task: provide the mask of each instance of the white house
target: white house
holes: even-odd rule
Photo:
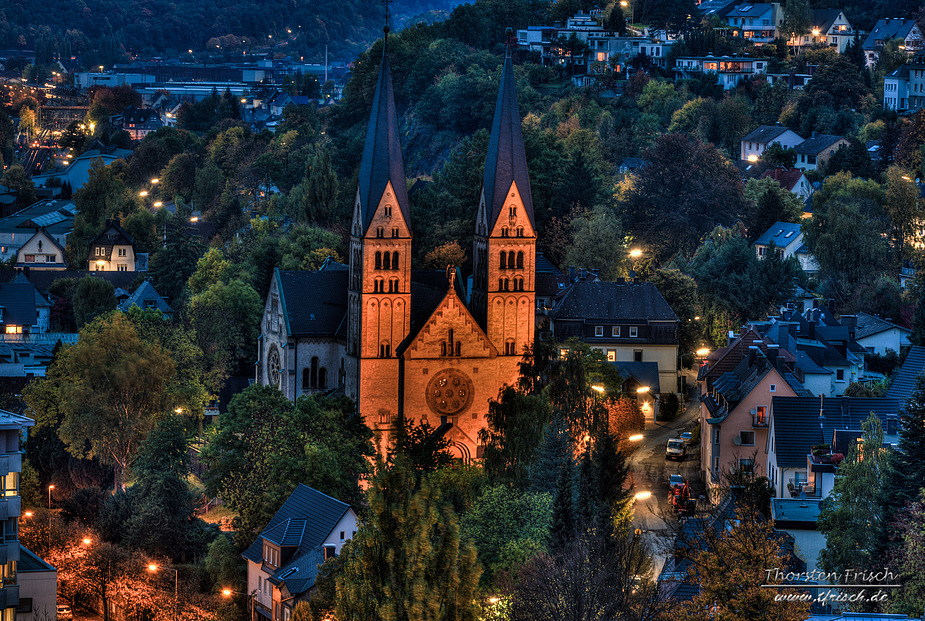
[[[889,350],[899,353],[901,348],[911,345],[909,338],[911,331],[892,322],[864,312],[858,312],[853,321],[850,316],[842,316],[841,321],[844,326],[854,322],[855,339],[858,343],[872,353],[883,355]]]
[[[731,90],[744,81],[766,72],[769,60],[762,58],[732,57],[726,56],[718,57],[708,56],[706,57],[677,57],[675,63],[674,71],[677,78],[685,78],[697,73],[707,73],[716,75],[719,83],[726,90]]]
[[[752,162],[756,162],[767,148],[776,143],[785,148],[792,148],[804,142],[803,138],[788,128],[781,126],[774,126],[762,125],[751,132],[741,139],[740,159]]]
[[[865,55],[867,66],[872,69],[879,58],[879,53],[886,42],[892,39],[899,40],[900,46],[907,54],[911,55],[923,49],[923,40],[922,33],[914,19],[892,18],[885,18],[878,21],[862,45]]]
[[[135,245],[133,240],[121,227],[118,220],[106,220],[104,230],[90,243],[88,260],[89,264],[88,269],[98,271],[136,271]]]
[[[848,146],[849,142],[841,136],[820,134],[813,133],[811,137],[794,147],[797,155],[796,167],[802,170],[816,170],[822,167],[841,145]]]
[[[344,543],[355,536],[358,528],[357,514],[349,505],[306,486],[301,483],[275,514],[256,540],[242,555],[247,562],[247,594],[254,594],[254,609],[261,617],[276,621],[289,621],[296,604],[307,599],[314,585],[317,565],[339,554]]]
[[[813,9],[812,23],[808,32],[791,38],[788,43],[792,48],[805,48],[815,45],[823,45],[834,48],[841,54],[853,39],[855,35],[855,31],[843,13],[840,9]]]
[[[31,269],[60,270],[66,269],[65,249],[55,236],[51,234],[42,227],[17,250],[17,267],[27,267]]]

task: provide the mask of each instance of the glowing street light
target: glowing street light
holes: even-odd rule
[[[179,598],[178,597],[178,570],[170,567],[161,567],[153,563],[148,565],[148,571],[152,573],[156,573],[160,569],[166,569],[175,572],[175,599]]]
[[[51,498],[52,490],[55,489],[55,485],[49,485],[48,488],[48,508],[50,511],[51,507]]]
[[[645,386],[641,386],[636,389],[637,394],[644,394],[649,392],[650,388],[651,387]]]
[[[148,195],[148,191],[144,190],[143,190],[139,192],[139,196],[141,197],[145,197]]]
[[[633,259],[639,258],[642,254],[642,250],[637,248],[633,249],[631,249],[629,254]]]
[[[641,491],[635,494],[635,500],[646,500],[650,498],[651,498],[652,494],[650,491]]]
[[[151,185],[152,184],[156,184],[159,182],[159,178],[154,178],[150,180]]]
[[[603,385],[593,385],[592,384],[591,389],[601,394],[605,393],[605,389]]]
[[[636,434],[629,436],[627,439],[631,442],[636,442],[640,441],[644,439],[644,435],[642,434]]]
[[[86,537],[82,539],[83,544],[89,546],[92,542],[92,540],[88,537]]]
[[[710,350],[707,348],[703,348],[696,350],[696,354],[700,357],[705,357],[710,354]]]

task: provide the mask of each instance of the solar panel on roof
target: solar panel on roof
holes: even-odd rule
[[[32,222],[41,227],[47,227],[67,219],[66,217],[57,212],[52,212],[33,218]]]

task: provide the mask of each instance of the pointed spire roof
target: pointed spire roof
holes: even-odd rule
[[[483,187],[490,226],[496,222],[504,205],[506,196],[512,182],[516,183],[531,224],[535,227],[534,215],[520,117],[515,88],[510,49],[509,43],[504,63],[488,149],[483,181]]]
[[[409,228],[411,223],[405,176],[399,138],[398,119],[394,101],[393,88],[387,46],[384,45],[382,61],[371,112],[359,174],[359,194],[363,233],[367,231],[386,186],[391,181],[397,203]]]

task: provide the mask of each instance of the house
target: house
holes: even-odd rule
[[[793,148],[805,140],[787,127],[762,125],[751,132],[741,139],[740,159],[745,161],[756,162],[767,148],[776,143],[785,148]]]
[[[754,4],[744,3],[737,6],[727,14],[727,21],[737,35],[749,40],[757,47],[771,42],[780,35],[779,27],[783,24],[783,12],[780,3],[764,3]]]
[[[65,247],[70,233],[73,229],[77,208],[72,200],[41,200],[26,208],[0,219],[0,260],[8,261],[15,257],[19,260],[19,250],[30,240],[37,241],[43,237],[36,238],[36,234],[40,229],[49,237],[48,241],[43,242],[43,246],[54,241],[59,247]]]
[[[36,289],[31,283],[14,281],[0,284],[0,324],[4,334],[28,334],[37,330],[40,314],[36,308]],[[47,327],[47,316],[45,320]]]
[[[814,46],[826,46],[836,49],[839,54],[844,53],[845,49],[854,38],[855,32],[850,23],[840,9],[813,9],[812,14],[812,22],[808,32],[791,38],[788,42],[789,46],[798,50]]]
[[[803,170],[816,170],[822,167],[836,150],[843,145],[847,147],[850,143],[842,136],[818,134],[814,131],[811,137],[794,147],[797,155],[796,167]]]
[[[0,526],[4,535],[0,545],[0,563],[14,571],[17,564],[23,561],[22,550],[18,537],[18,525],[21,514],[21,502],[18,483],[19,475],[22,471],[22,445],[26,438],[26,429],[35,425],[32,419],[8,411],[0,410],[0,455],[5,473],[4,480],[8,482],[0,499]],[[15,579],[0,581],[0,607],[4,618],[14,619],[22,596],[21,587]],[[44,589],[36,589],[43,603],[48,602],[48,596]],[[50,603],[55,603],[54,591],[52,592]]]
[[[44,270],[66,270],[65,247],[57,241],[56,237],[42,227],[18,249],[16,264],[18,268],[24,268]]]
[[[642,158],[630,157],[626,157],[621,160],[616,171],[621,174],[625,174],[630,172],[634,172],[644,166],[645,162]]]
[[[556,342],[561,344],[573,337],[602,352],[609,362],[654,362],[658,365],[659,392],[663,394],[679,392],[678,357],[678,317],[651,282],[621,281],[613,282],[581,280],[574,282],[559,295],[549,313],[552,335]],[[653,421],[656,413],[654,406],[646,417]],[[649,392],[656,392],[653,385]]]
[[[776,180],[785,189],[798,196],[804,201],[810,197],[813,192],[813,188],[803,171],[797,168],[793,168],[789,169],[781,167],[766,169],[759,178],[764,179],[770,178]]]
[[[60,185],[68,184],[72,190],[76,191],[84,186],[88,181],[91,167],[98,159],[103,165],[109,165],[119,159],[127,159],[133,151],[118,148],[113,145],[109,145],[100,148],[88,150],[75,159],[65,169],[56,169],[52,171],[32,176],[32,180],[37,187],[47,187],[52,183]]]
[[[16,621],[39,621],[55,618],[57,607],[57,570],[28,549],[20,545],[20,554],[19,561],[16,566],[16,583],[19,588],[19,601],[16,614]]]
[[[116,123],[112,123],[113,126],[119,126],[131,136],[133,140],[142,140],[146,135],[155,131],[164,125],[157,113],[157,111],[151,108],[137,108],[129,105],[117,119]]]
[[[168,317],[173,315],[173,310],[166,301],[155,289],[149,280],[147,279],[136,288],[134,292],[121,302],[119,306],[120,310],[126,312],[134,306],[144,310],[154,309],[158,310]]]
[[[731,468],[760,473],[764,471],[766,462],[766,446],[771,400],[776,395],[809,395],[794,374],[792,368],[794,357],[791,353],[763,340],[754,331],[748,331],[730,345],[710,354],[697,374],[701,386],[700,409],[701,437],[701,467],[704,473],[704,480],[712,487],[721,483],[725,469]]]
[[[107,219],[103,231],[90,243],[88,259],[89,265],[88,269],[99,271],[136,271],[135,245],[133,240],[121,227],[118,219],[112,220]]]
[[[726,90],[731,90],[743,82],[749,80],[766,71],[769,63],[767,59],[761,58],[735,57],[726,56],[716,57],[712,56],[696,57],[680,56],[676,58],[673,70],[677,79],[690,78],[700,73],[717,75],[718,82]]]
[[[553,301],[568,285],[569,279],[551,262],[542,253],[538,253],[536,261],[536,306],[538,314],[537,323],[539,328],[540,316],[546,319],[543,323],[549,324],[544,311],[552,307]]]
[[[534,343],[535,323],[536,226],[511,56],[505,55],[487,153],[474,227],[472,287],[467,292],[458,269],[427,271],[411,270],[413,227],[388,55],[383,56],[359,169],[350,233],[347,271],[336,275],[307,274],[306,288],[279,287],[267,297],[255,379],[262,384],[280,387],[290,396],[298,390],[321,390],[321,368],[325,368],[325,382],[356,401],[359,414],[387,446],[398,414],[413,423],[450,424],[446,436],[456,457],[467,462],[479,454],[478,432],[485,427],[489,403],[504,385],[516,382],[525,347]],[[311,332],[304,345],[292,337],[303,329]],[[332,305],[321,309],[312,297],[329,299]],[[311,358],[318,358],[318,375],[312,374]],[[319,331],[320,317],[324,317],[325,329]]]
[[[767,470],[763,472],[770,479],[776,498],[799,497],[802,491],[809,498],[821,500],[828,496],[834,486],[835,465],[847,455],[852,445],[861,442],[863,421],[873,414],[881,420],[885,444],[895,444],[898,440],[900,402],[897,398],[823,397],[787,397],[779,396],[772,399],[767,450]]]
[[[777,222],[754,242],[756,253],[759,258],[765,257],[772,243],[784,259],[794,256],[800,263],[803,270],[811,275],[819,270],[818,264],[808,252],[803,242],[803,234],[800,224]]]
[[[886,42],[892,39],[899,39],[900,47],[911,55],[923,49],[923,40],[922,33],[914,19],[892,18],[878,19],[878,21],[862,45],[865,54],[867,66],[872,69],[879,58],[880,51]]]
[[[242,555],[247,563],[247,593],[254,594],[254,607],[259,616],[274,621],[288,621],[297,603],[306,600],[314,586],[318,565],[339,554],[344,543],[356,535],[358,527],[357,514],[349,505],[306,486],[301,483],[277,511],[252,545]]]
[[[885,319],[864,312],[860,312],[853,316],[842,315],[840,319],[842,325],[853,325],[854,331],[854,339],[870,353],[885,355],[889,349],[898,354],[902,348],[910,345],[909,338],[911,334],[911,330]]]
[[[919,52],[914,55],[911,61],[899,67],[884,78],[884,85],[883,102],[884,108],[901,112],[918,110],[925,107],[925,53]]]
[[[700,11],[703,18],[708,19],[714,16],[722,19],[726,19],[731,11],[735,9],[738,4],[740,4],[741,0],[705,0],[698,5],[698,10]]]

